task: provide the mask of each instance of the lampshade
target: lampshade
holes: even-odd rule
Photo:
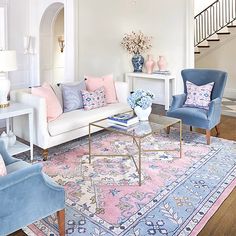
[[[4,72],[13,71],[17,69],[16,56],[16,52],[12,50],[0,50],[0,72]]]

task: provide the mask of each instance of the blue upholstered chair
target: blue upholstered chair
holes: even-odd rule
[[[53,182],[51,178],[50,178],[42,172],[42,165],[38,164],[32,165],[30,164],[12,157],[8,154],[4,146],[3,141],[0,140],[0,153],[2,156],[5,163],[8,175],[4,176],[0,176],[0,235],[6,235],[18,230],[36,221],[46,217],[57,211],[60,236],[65,235],[65,193],[64,188]]]
[[[184,94],[173,96],[172,104],[170,108],[167,112],[167,116],[173,117],[177,118],[182,119],[183,124],[190,125],[190,130],[192,130],[192,126],[195,127],[205,129],[206,131],[207,144],[210,144],[211,129],[215,127],[218,135],[219,135],[219,125],[221,117],[221,104],[223,93],[225,86],[227,78],[227,73],[222,71],[217,70],[203,69],[184,69],[181,73],[183,79],[184,87]],[[187,89],[186,88],[186,81],[189,81],[199,86],[212,82],[214,82],[214,86],[211,95],[211,102],[209,106],[209,110],[198,108],[187,107],[183,106],[185,102],[186,98]]]

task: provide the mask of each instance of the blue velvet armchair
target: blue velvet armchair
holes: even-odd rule
[[[5,235],[16,231],[36,221],[46,217],[56,212],[57,212],[59,231],[60,236],[65,235],[65,193],[64,188],[53,182],[53,180],[42,172],[42,165],[38,164],[32,165],[21,160],[12,157],[8,154],[2,141],[0,139],[0,153],[2,156],[6,166],[7,172],[7,176],[0,176],[0,235]]]
[[[183,124],[190,125],[190,131],[194,127],[201,128],[206,130],[206,134],[207,144],[210,144],[211,129],[215,127],[218,135],[219,135],[219,125],[221,117],[221,104],[223,93],[225,86],[227,78],[227,73],[222,71],[217,70],[203,69],[184,69],[181,73],[183,79],[184,87],[184,94],[173,96],[172,104],[170,108],[167,112],[167,116],[173,117],[177,118],[182,119]],[[187,90],[186,85],[186,81],[189,81],[199,86],[212,82],[214,82],[214,86],[211,95],[211,102],[209,106],[209,110],[198,108],[189,107],[185,107],[184,104],[185,103]]]

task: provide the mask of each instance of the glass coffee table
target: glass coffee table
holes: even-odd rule
[[[159,115],[151,114],[148,121],[139,122],[133,125],[126,127],[121,127],[120,125],[116,125],[112,123],[107,119],[98,120],[89,124],[89,163],[91,163],[91,156],[128,156],[132,158],[137,170],[139,178],[139,186],[141,186],[141,183],[142,153],[149,152],[160,152],[167,151],[165,152],[178,151],[179,153],[179,157],[182,158],[182,121],[179,119]],[[118,154],[108,154],[110,155],[98,154],[92,153],[92,138],[91,133],[95,127],[97,131],[103,129],[115,133],[123,134],[132,138],[133,142],[137,147],[137,151],[135,155],[138,155],[138,164],[134,158],[134,154],[132,155],[128,154],[124,155]],[[168,129],[175,124],[179,124],[179,148],[177,149],[167,150],[163,149],[159,150],[147,150],[142,148],[142,142],[147,136],[152,135],[159,132],[164,129],[170,130]]]

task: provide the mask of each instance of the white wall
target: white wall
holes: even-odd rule
[[[125,72],[132,71],[131,58],[120,46],[120,42],[124,34],[136,30],[142,30],[145,34],[153,36],[153,48],[151,52],[156,58],[160,55],[164,55],[168,63],[168,68],[177,78],[177,93],[182,92],[182,80],[179,72],[184,68],[189,67],[193,67],[194,56],[193,55],[193,26],[192,22],[193,16],[193,0],[180,0],[176,1],[170,0],[140,0],[133,4],[133,1],[125,0],[112,1],[108,0],[98,0],[100,1],[89,0],[9,0],[10,25],[9,35],[11,38],[9,42],[12,49],[16,49],[19,57],[20,64],[20,70],[15,72],[11,76],[16,86],[21,86],[36,85],[40,83],[39,64],[39,29],[41,17],[49,5],[55,2],[61,2],[65,4],[65,79],[70,81],[83,79],[83,74],[101,75],[113,72],[117,80],[123,80]],[[23,55],[23,38],[26,34],[35,37],[35,55]],[[150,83],[140,83],[141,87],[155,88],[155,92],[158,98],[158,102],[163,103],[163,85],[156,82],[154,84]],[[73,32],[77,25],[77,32]],[[78,72],[76,77],[74,71]]]
[[[24,55],[24,48],[23,44],[24,36],[29,35],[29,21],[30,23],[29,12],[30,0],[9,0],[8,3],[8,48],[12,50],[16,50],[17,54],[17,63],[18,69],[15,71],[9,73],[9,77],[11,81],[11,88],[20,87],[27,87],[30,82],[30,59],[28,55]]]
[[[232,98],[236,98],[236,75],[235,64],[236,46],[235,48],[236,42],[236,35],[233,36],[235,37],[232,37],[227,41],[222,44],[219,44],[219,47],[214,48],[213,50],[209,50],[209,53],[208,53],[196,60],[195,65],[196,68],[210,68],[222,70],[227,71],[229,76],[226,85],[224,96],[227,97]]]
[[[54,28],[54,34],[53,32],[54,37],[53,42],[54,40],[53,47],[54,45],[53,52],[53,77],[54,83],[59,83],[63,81],[64,79],[64,65],[65,61],[64,58],[65,52],[61,53],[60,48],[58,42],[58,37],[63,35],[64,37],[64,7],[59,13],[55,21]]]
[[[168,63],[168,67],[171,72],[177,76],[177,93],[182,92],[182,80],[180,76],[180,71],[184,68],[189,67],[193,67],[193,25],[188,22],[193,20],[193,7],[190,0],[181,0],[177,1],[169,0],[153,0],[137,1],[132,5],[133,1],[121,0],[117,1],[103,0],[96,1],[92,0],[79,0],[79,36],[78,40],[79,46],[79,57],[78,61],[79,69],[79,79],[83,79],[84,74],[99,75],[113,73],[118,80],[123,80],[125,72],[132,72],[131,57],[120,47],[120,42],[124,34],[133,31],[141,30],[144,33],[153,37],[153,47],[151,51],[157,61],[158,55],[164,55]],[[158,98],[158,103],[163,103],[164,99],[163,92],[164,88],[162,83],[147,81],[141,82],[135,83],[141,87],[150,89],[151,88]]]
[[[63,3],[65,7],[65,23],[66,27],[65,32],[65,39],[67,43],[65,55],[66,61],[66,65],[65,74],[66,80],[74,80],[75,76],[75,56],[76,52],[75,39],[75,10],[76,0],[9,0],[8,9],[8,40],[9,48],[17,51],[18,66],[18,70],[10,73],[10,80],[11,78],[13,88],[33,86],[40,84],[40,68],[39,55],[40,51],[39,40],[40,31],[39,33],[41,19],[46,9],[53,3]],[[24,55],[23,42],[23,37],[29,35],[33,37],[35,42],[35,46],[34,48],[35,54],[31,55]],[[68,34],[70,37],[66,38]]]
[[[56,53],[56,48],[58,48],[57,36],[54,34],[58,32],[57,31],[61,32],[59,25],[58,16],[60,15],[60,11],[64,8],[64,4],[60,3],[53,3],[47,8],[43,14],[42,19],[40,23],[40,29],[39,42],[40,74],[40,84],[44,84],[42,82],[53,83],[55,79],[58,82],[55,76],[55,66],[57,67],[59,62],[55,62],[59,55],[60,54]],[[63,70],[61,77],[64,78],[64,72]],[[60,17],[59,17],[60,20],[62,18]]]
[[[214,2],[216,1],[214,0],[194,0],[194,15],[196,15],[202,11]]]
[[[3,1],[1,0],[0,3],[0,50],[2,49],[6,49],[6,41],[7,33],[6,31],[7,27],[6,29],[7,19],[7,4]]]

